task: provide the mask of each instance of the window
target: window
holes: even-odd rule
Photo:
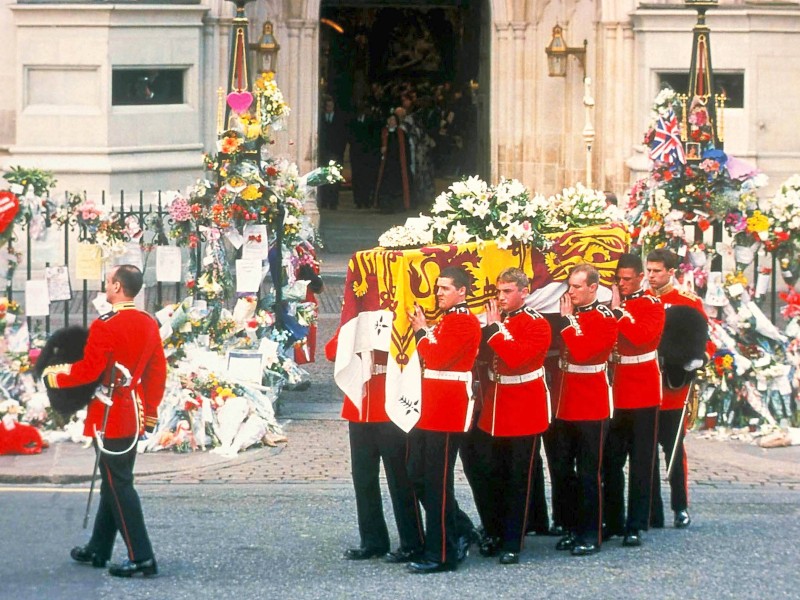
[[[726,97],[725,108],[744,108],[744,72],[714,72],[715,93],[719,94],[724,91]],[[673,88],[676,92],[684,94],[688,93],[689,75],[688,71],[683,71],[679,72],[658,72],[659,85],[659,89],[662,89],[668,85]]]
[[[157,105],[184,104],[184,84],[186,68],[151,68],[147,69],[113,68],[112,73],[112,105],[116,106],[133,105]]]

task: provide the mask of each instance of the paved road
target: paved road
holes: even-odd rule
[[[0,514],[0,597],[27,600],[74,598],[243,599],[278,598],[304,599],[341,598],[617,598],[711,599],[722,598],[796,598],[798,556],[793,542],[800,534],[800,493],[775,490],[695,489],[695,524],[688,530],[666,529],[649,533],[640,549],[624,549],[617,541],[607,542],[599,556],[575,558],[553,550],[554,538],[529,538],[520,565],[505,567],[473,553],[457,572],[427,576],[409,575],[401,567],[373,560],[357,564],[340,559],[342,549],[357,542],[352,491],[347,483],[247,484],[236,485],[141,484],[140,488],[162,575],[152,580],[119,581],[98,570],[72,563],[67,557],[68,547],[86,540],[80,526],[85,500],[81,487],[43,488],[33,491],[0,489],[3,510]],[[459,498],[467,498],[468,490],[458,485]]]

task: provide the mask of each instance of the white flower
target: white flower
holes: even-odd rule
[[[501,234],[501,235],[497,237],[496,242],[498,248],[503,249],[508,249],[511,245],[513,240],[505,234]]]
[[[451,210],[449,199],[447,193],[441,193],[435,200],[432,209],[433,214],[448,212]]]
[[[459,208],[469,214],[474,215],[475,208],[476,204],[475,198],[467,196],[467,197],[461,199]]]
[[[480,196],[486,194],[488,185],[477,176],[471,176],[466,180],[465,184],[470,193],[476,196]]]
[[[455,244],[461,244],[469,242],[471,237],[469,233],[466,225],[459,221],[454,224],[448,235],[448,241]]]
[[[473,210],[473,214],[477,217],[481,219],[485,218],[489,214],[490,210],[490,206],[488,201],[479,201],[475,206]]]

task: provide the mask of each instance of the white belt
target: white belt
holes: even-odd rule
[[[638,364],[648,362],[657,359],[658,355],[657,351],[655,350],[644,354],[636,355],[616,355],[613,362],[620,364]]]
[[[561,370],[568,373],[575,373],[586,374],[599,373],[605,371],[607,364],[605,363],[600,364],[580,365],[575,364],[564,361],[562,361],[560,365]]]
[[[387,365],[379,364],[374,364],[373,363],[371,372],[373,376],[374,375],[386,374],[387,372]]]
[[[427,369],[423,372],[423,377],[427,379],[433,379],[453,381],[462,381],[466,382],[471,380],[471,372],[455,371],[446,371]]]
[[[489,371],[489,379],[492,381],[497,381],[500,385],[511,384],[520,384],[536,380],[544,376],[545,372],[543,367],[531,372],[518,375],[497,375],[493,372]]]

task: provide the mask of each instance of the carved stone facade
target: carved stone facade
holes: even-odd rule
[[[0,167],[21,164],[55,170],[64,188],[113,191],[183,187],[200,174],[201,152],[214,146],[218,94],[226,73],[233,2],[218,0],[120,3],[0,2],[0,32],[10,56],[0,68]],[[646,169],[646,157],[639,144],[660,73],[688,71],[694,13],[679,4],[640,3],[634,0],[483,0],[487,17],[480,26],[487,50],[480,56],[478,101],[489,177],[517,177],[537,191],[548,193],[586,178],[584,74],[578,61],[570,57],[566,78],[548,78],[545,52],[554,24],[560,24],[571,47],[587,40],[586,71],[595,103],[590,115],[596,133],[592,155],[593,185],[622,194],[638,170]],[[708,13],[715,70],[743,74],[744,106],[725,111],[726,150],[758,164],[777,185],[785,175],[800,170],[800,143],[791,125],[800,121],[800,109],[794,99],[800,87],[800,9],[795,3],[772,4],[726,2]],[[278,59],[278,81],[292,109],[287,134],[279,136],[273,153],[290,156],[304,172],[315,165],[319,84],[320,0],[257,0],[246,5],[251,22],[251,41],[258,37],[263,20],[272,20],[281,49]],[[184,68],[184,103],[165,106],[112,106],[111,79],[114,68]]]

